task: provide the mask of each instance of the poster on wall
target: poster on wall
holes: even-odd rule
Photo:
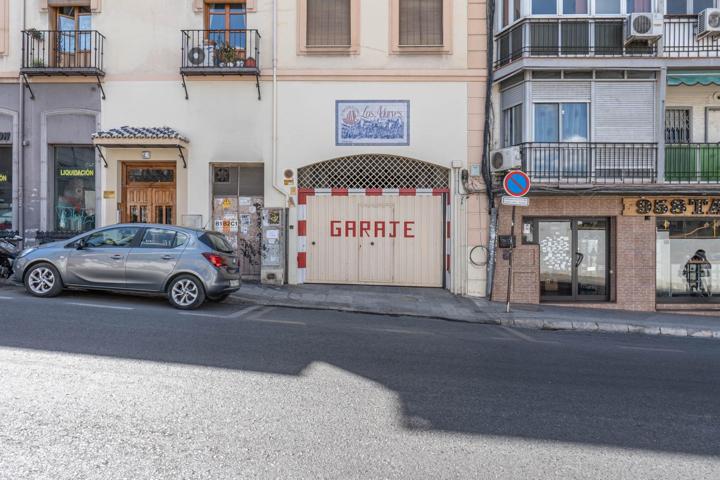
[[[410,102],[406,100],[336,100],[336,146],[409,146],[410,126]]]

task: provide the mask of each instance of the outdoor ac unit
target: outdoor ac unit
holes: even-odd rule
[[[519,146],[515,146],[492,151],[490,155],[490,161],[491,171],[498,172],[521,168],[522,164],[521,151]]]
[[[662,36],[663,30],[663,15],[658,13],[633,13],[628,15],[625,22],[625,44],[637,41],[643,41],[649,43],[655,42]]]
[[[698,17],[697,32],[697,37],[701,38],[720,35],[720,8],[708,8],[699,13]]]
[[[201,47],[196,47],[189,49],[188,54],[188,61],[192,66],[197,67],[210,67],[214,66],[214,47],[211,45],[206,45]]]

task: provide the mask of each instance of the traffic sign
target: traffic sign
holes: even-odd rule
[[[502,196],[501,201],[502,205],[508,206],[512,206],[525,207],[529,206],[529,198],[525,197]]]
[[[511,171],[506,174],[503,183],[504,189],[507,194],[513,197],[523,197],[529,192],[531,185],[530,179],[526,173],[516,169],[515,171]]]

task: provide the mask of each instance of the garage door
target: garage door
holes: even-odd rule
[[[314,283],[341,283],[441,287],[443,283],[444,245],[443,196],[353,196],[311,196],[307,198],[307,269],[305,282]]]

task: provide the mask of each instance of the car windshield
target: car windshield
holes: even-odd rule
[[[217,233],[213,232],[206,232],[200,237],[200,241],[201,241],[206,245],[215,250],[224,253],[233,253],[233,248],[222,234]]]

